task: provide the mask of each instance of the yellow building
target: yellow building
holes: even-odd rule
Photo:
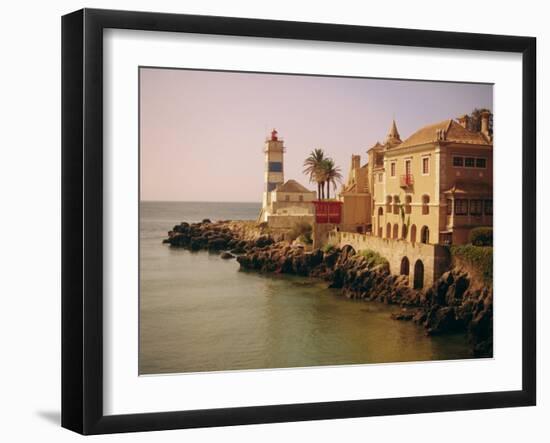
[[[341,197],[344,201],[342,230],[358,232],[362,215],[366,215],[364,221],[365,229],[378,237],[405,241],[435,244],[467,244],[470,229],[480,226],[492,226],[493,143],[489,131],[489,112],[481,114],[481,131],[475,132],[467,129],[469,117],[463,116],[456,120],[450,119],[421,128],[402,142],[394,120],[384,143],[376,143],[368,152],[368,162],[364,167],[359,166],[360,156],[354,156],[348,184],[342,190]],[[369,212],[356,202],[360,199],[371,206]],[[360,194],[356,191],[358,182],[362,186]]]
[[[462,116],[457,121],[450,119],[421,128],[401,143],[394,121],[388,137],[389,141],[381,151],[383,155],[383,167],[375,170],[373,231],[381,237],[425,243],[462,244],[467,242],[469,232],[473,227],[492,225],[492,182],[493,176],[492,153],[493,145],[488,129],[489,112],[482,115],[482,129],[479,133],[467,130],[467,116]]]
[[[342,219],[340,228],[344,231],[349,231],[361,233],[369,232],[371,229],[371,197],[369,184],[368,165],[360,166],[361,156],[353,154],[347,183],[342,188],[340,195],[340,199],[343,203],[342,210]]]

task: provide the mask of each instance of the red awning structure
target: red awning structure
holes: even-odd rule
[[[341,223],[342,205],[343,203],[339,201],[326,201],[318,200],[313,202],[315,209],[315,215],[316,223],[321,224],[325,224],[329,223],[333,224],[337,224]]]

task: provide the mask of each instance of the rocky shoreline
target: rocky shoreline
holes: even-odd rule
[[[294,245],[270,233],[264,228],[252,222],[222,221],[213,223],[208,220],[198,223],[183,223],[175,226],[164,241],[174,247],[182,247],[192,251],[207,250],[220,253],[222,258],[229,259],[236,258],[242,269],[271,273],[292,274],[324,279],[333,288],[340,288],[345,297],[401,305],[401,311],[391,317],[399,321],[412,321],[423,327],[428,335],[462,332],[466,332],[472,347],[472,355],[478,357],[493,357],[493,299],[492,288],[486,287],[461,267],[453,268],[444,274],[429,288],[422,290],[412,289],[408,283],[408,276],[391,275],[387,264],[378,262],[370,257],[360,254],[349,246],[336,249],[306,251],[302,245]]]

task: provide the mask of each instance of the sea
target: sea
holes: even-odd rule
[[[337,289],[329,289],[326,282],[312,278],[241,271],[236,260],[222,260],[219,255],[204,251],[194,252],[172,247],[161,242],[174,225],[184,221],[193,222],[208,218],[212,220],[256,220],[261,206],[257,203],[173,202],[145,202],[140,203],[140,282],[139,315],[140,322],[139,371],[141,375],[194,372],[306,367],[462,359],[471,358],[469,345],[464,334],[427,337],[423,328],[410,322],[393,320],[389,316],[401,308],[381,303],[346,299]]]

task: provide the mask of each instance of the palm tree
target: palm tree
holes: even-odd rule
[[[320,199],[324,197],[324,184],[322,176],[322,164],[325,159],[324,153],[323,149],[314,149],[306,159],[303,164],[304,168],[303,173],[309,176],[310,182],[316,182],[317,184],[318,198]]]
[[[327,184],[327,199],[330,199],[330,186],[331,184],[336,192],[337,187],[337,183],[341,183],[343,178],[340,167],[336,166],[334,160],[331,158],[327,158],[323,160],[321,167],[322,171],[322,182]]]

